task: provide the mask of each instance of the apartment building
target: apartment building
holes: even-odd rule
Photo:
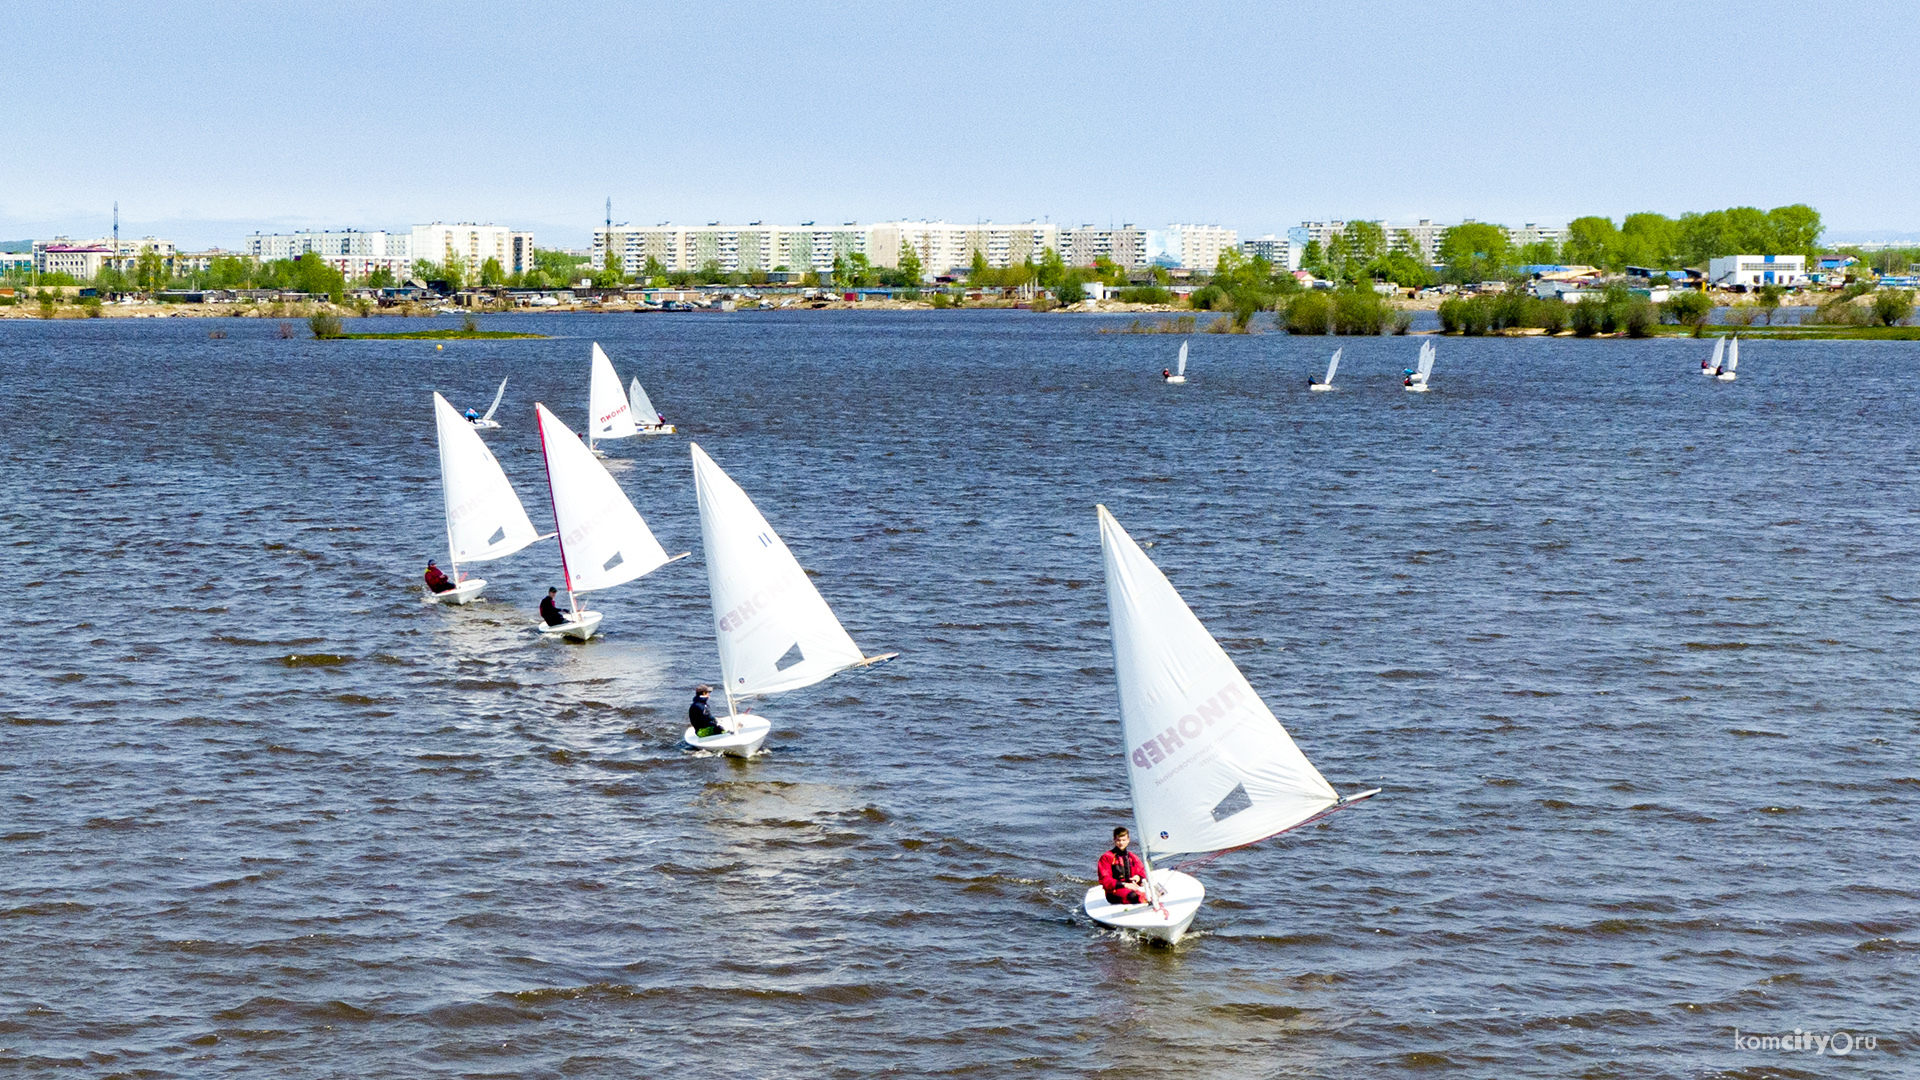
[[[468,274],[477,274],[488,259],[496,259],[505,274],[523,273],[533,268],[533,233],[517,231],[505,226],[467,222],[450,224],[436,222],[413,226],[410,235],[411,258],[444,264],[458,257]]]
[[[1289,237],[1278,237],[1271,233],[1259,238],[1243,240],[1238,244],[1241,254],[1250,260],[1256,258],[1264,259],[1275,269],[1290,272],[1299,270],[1303,247]]]
[[[169,268],[173,270],[177,253],[175,244],[171,241],[152,237],[118,240],[110,237],[74,242],[63,235],[32,244],[32,266],[39,273],[67,273],[78,279],[91,280],[103,268],[111,266],[126,272],[132,271],[140,256],[149,251],[157,252]]]
[[[830,272],[836,258],[869,253],[869,227],[850,222],[835,227],[808,222],[792,227],[753,222],[745,225],[729,225],[713,222],[703,226],[658,225],[651,227],[620,226],[595,230],[590,256],[593,266],[604,266],[610,245],[625,274],[638,277],[652,259],[667,272],[692,272],[711,265],[726,273],[752,273],[783,269],[795,272]]]
[[[1126,223],[1118,228],[1083,225],[1076,228],[1061,228],[1058,232],[1058,252],[1068,266],[1091,267],[1102,257],[1129,271],[1145,268],[1149,263],[1148,255],[1147,231]]]
[[[1212,271],[1217,267],[1220,254],[1224,251],[1237,249],[1238,231],[1214,225],[1173,224],[1148,234],[1148,261],[1152,264],[1203,271]]]
[[[907,244],[915,249],[926,277],[935,277],[970,268],[977,252],[991,268],[1004,268],[1019,265],[1030,259],[1039,263],[1046,249],[1060,250],[1060,227],[1044,223],[1000,224],[994,223],[956,224],[939,221],[895,221],[870,226],[869,257],[875,266],[896,268]]]

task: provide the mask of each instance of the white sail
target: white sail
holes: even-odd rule
[[[507,378],[503,378],[502,382],[497,390],[496,395],[490,407],[481,419],[484,420],[491,420],[501,403],[508,380]]]
[[[637,433],[634,417],[628,401],[619,384],[617,374],[606,355],[595,342],[592,347],[589,442],[593,442],[630,437]]]
[[[1188,343],[1184,340],[1180,347],[1176,371],[1177,375],[1184,376],[1188,357]]]
[[[1430,342],[1422,342],[1417,368],[1417,381],[1426,381],[1430,374],[1434,364],[1435,356],[1435,346]]]
[[[1711,361],[1708,369],[1716,371],[1721,367],[1725,354],[1727,342],[1727,338],[1723,337],[1716,339]]]
[[[642,427],[656,427],[660,422],[660,416],[637,377],[631,380],[628,399],[637,424]]]
[[[437,392],[433,394],[450,557],[455,564],[488,561],[514,553],[540,538],[512,487],[492,453],[471,424]]]
[[[1725,370],[1729,374],[1735,372],[1739,358],[1738,339],[1737,334],[1731,340],[1728,346]]]
[[[1149,856],[1222,850],[1247,844],[1293,827],[1339,804],[1338,795],[1305,756],[1160,571],[1102,505],[1098,512],[1105,565],[1114,659],[1134,810]]]
[[[1343,350],[1337,349],[1330,361],[1324,380],[1324,384],[1331,385],[1340,362],[1341,356]]]
[[[636,579],[670,560],[620,486],[578,438],[543,405],[536,403],[536,413],[568,590],[577,593],[608,588]]]
[[[719,656],[725,684],[731,697],[781,692],[810,685],[866,660],[788,549],[740,487],[696,443],[691,449]]]

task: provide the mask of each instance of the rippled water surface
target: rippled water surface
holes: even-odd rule
[[[1097,334],[1094,318],[966,313],[518,317],[549,340],[446,343],[281,341],[268,321],[186,321],[0,322],[0,580],[17,613],[0,647],[0,1073],[106,1076],[1623,1076],[1896,1075],[1915,1067],[1920,579],[1914,345],[1751,341],[1736,384],[1699,378],[1697,341],[1442,340],[1431,395],[1401,392],[1410,339],[1346,340],[1338,394],[1304,393],[1331,341],[1195,336],[1190,386],[1157,381],[1178,339]],[[1128,818],[1093,504],[1105,501],[1161,565],[1336,788],[1386,790],[1354,812],[1211,863],[1198,933],[1175,950],[1151,949],[1092,927],[1077,909],[1109,827]],[[487,567],[488,603],[460,610],[420,602],[418,572],[445,547],[428,390],[483,408],[500,376],[512,376],[493,445],[537,523],[548,516],[531,402],[582,424],[590,338],[643,381],[683,435],[614,444],[612,468],[669,550],[696,554],[595,600],[606,635],[582,647],[531,638],[534,604],[560,573],[551,543]],[[772,753],[747,763],[687,755],[676,743],[691,685],[717,677],[686,441],[696,439],[757,499],[861,645],[902,659],[771,701]],[[1876,1034],[1849,1058],[1735,1047],[1735,1032]]]

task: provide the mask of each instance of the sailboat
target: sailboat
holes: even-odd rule
[[[1342,350],[1337,349],[1330,361],[1324,380],[1319,382],[1313,382],[1310,378],[1310,391],[1333,391],[1332,381],[1337,370],[1341,358]]]
[[[842,671],[874,665],[897,657],[898,652],[867,657],[838,621],[801,566],[742,489],[698,446],[690,445],[723,685],[728,705],[723,733],[701,738],[689,726],[682,737],[690,747],[748,758],[762,746],[771,728],[767,719],[739,711],[738,698],[783,692],[812,685]]]
[[[541,403],[535,405],[570,609],[567,620],[557,625],[542,625],[541,632],[586,642],[600,626],[602,613],[580,609],[580,595],[629,582],[690,553],[669,557],[619,485],[578,437]]]
[[[1422,342],[1416,369],[1407,370],[1403,385],[1405,389],[1411,392],[1427,392],[1430,388],[1428,384],[1435,358],[1435,346],[1430,342]]]
[[[500,466],[472,425],[436,391],[433,395],[448,543],[454,589],[430,594],[431,599],[444,604],[463,605],[476,599],[487,583],[478,577],[461,580],[459,564],[489,561],[509,555],[544,537],[539,536]]]
[[[1176,368],[1173,373],[1164,377],[1167,383],[1182,384],[1186,382],[1185,372],[1188,356],[1188,342],[1183,341],[1179,350]]]
[[[477,429],[488,430],[501,428],[500,423],[492,418],[501,404],[508,379],[504,377],[490,407],[484,415],[472,421],[472,426]]]
[[[1725,366],[1717,370],[1717,378],[1722,381],[1734,381],[1737,377],[1735,371],[1738,361],[1738,338],[1736,334],[1728,343],[1726,361]]]
[[[636,417],[638,433],[644,435],[675,434],[675,425],[665,423],[636,376],[631,381],[628,396],[629,404]]]
[[[1145,903],[1111,904],[1098,884],[1086,893],[1083,909],[1094,922],[1171,944],[1183,937],[1204,900],[1205,888],[1196,878],[1173,868],[1154,869],[1153,860],[1173,855],[1225,852],[1295,829],[1374,795],[1379,788],[1342,796],[1322,777],[1161,572],[1102,505],[1098,515],[1105,568],[1115,670],[1134,813],[1153,898]]]
[[[1718,374],[1725,354],[1727,343],[1727,338],[1721,337],[1716,339],[1711,359],[1702,361],[1700,374],[1708,376],[1714,376]]]
[[[628,400],[619,383],[617,374],[602,348],[595,341],[591,353],[590,408],[587,449],[596,456],[605,456],[597,447],[598,442],[631,437],[637,433],[636,423]]]

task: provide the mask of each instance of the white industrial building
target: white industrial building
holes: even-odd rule
[[[1788,287],[1798,287],[1806,282],[1805,257],[1800,255],[1735,255],[1710,259],[1707,278],[1710,284],[1728,287],[1752,288],[1770,284]]]

